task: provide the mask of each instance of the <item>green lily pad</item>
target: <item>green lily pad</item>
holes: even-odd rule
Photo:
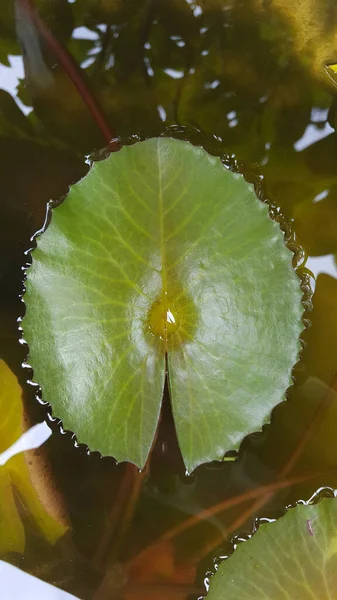
[[[324,499],[318,505],[300,506],[289,510],[284,517],[271,524],[263,524],[251,540],[239,544],[232,556],[221,564],[216,573],[211,579],[207,600],[298,600],[331,599],[336,597],[337,577],[337,501],[332,499]]]
[[[281,401],[291,381],[291,368],[298,358],[302,311],[300,282],[292,266],[292,254],[286,246],[278,224],[269,218],[267,205],[258,200],[251,185],[240,175],[225,169],[220,160],[185,142],[159,137],[127,147],[94,165],[87,176],[71,188],[65,203],[53,211],[51,224],[39,240],[28,275],[25,297],[26,315],[23,321],[24,336],[30,347],[30,363],[34,369],[35,380],[41,384],[44,398],[52,404],[54,414],[92,450],[143,466],[151,448],[159,418],[165,375],[165,353],[167,357],[172,405],[179,442],[188,472],[201,463],[222,457],[227,450],[237,448],[245,435],[259,428],[269,417],[272,407]]]

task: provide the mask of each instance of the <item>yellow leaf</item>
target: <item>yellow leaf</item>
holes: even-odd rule
[[[0,467],[0,553],[1,556],[8,552],[18,552],[23,553],[25,545],[25,535],[23,526],[17,510],[10,479],[6,467]]]
[[[39,485],[33,485],[38,467],[38,461],[33,462],[33,469],[29,469],[24,452],[9,459],[4,465],[0,466],[0,555],[14,551],[23,553],[25,545],[25,533],[18,510],[18,500],[22,506],[22,510],[26,512],[28,518],[32,519],[36,527],[49,543],[55,543],[65,532],[67,527],[48,500],[48,493],[41,493],[41,489],[47,490],[51,483],[39,478]],[[18,440],[25,430],[24,416],[22,398],[22,390],[16,378],[4,361],[0,360],[0,454],[4,452]]]

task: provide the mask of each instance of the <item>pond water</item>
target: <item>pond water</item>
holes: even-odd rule
[[[334,71],[323,68],[337,61],[333,41],[337,25],[337,11],[333,4],[310,0],[295,11],[287,0],[99,0],[9,0],[0,6],[0,358],[8,368],[0,384],[6,402],[0,400],[0,559],[85,600],[195,600],[206,594],[207,582],[217,561],[232,551],[231,537],[251,534],[257,518],[272,519],[280,516],[288,505],[332,492],[337,486],[337,266],[337,180],[336,93]],[[148,466],[140,476],[135,467],[90,453],[48,416],[48,407],[35,399],[36,388],[28,382],[32,372],[22,367],[28,349],[19,342],[18,318],[22,316],[23,267],[27,264],[31,236],[43,226],[47,201],[61,202],[69,186],[87,172],[86,155],[102,156],[109,134],[127,140],[134,136],[144,138],[165,133],[203,145],[209,151],[223,156],[226,152],[250,180],[261,181],[264,197],[290,222],[303,252],[296,255],[298,263],[308,258],[303,273],[314,289],[309,325],[303,334],[303,354],[294,371],[295,384],[288,392],[288,401],[275,408],[270,425],[244,439],[236,459],[202,466],[187,478],[174,431],[167,389],[158,433]],[[24,448],[40,447],[24,454],[19,446],[15,468],[7,451],[18,428],[8,417],[8,400],[25,414],[25,428],[45,422],[44,431],[35,429]],[[289,484],[273,486],[283,476]]]

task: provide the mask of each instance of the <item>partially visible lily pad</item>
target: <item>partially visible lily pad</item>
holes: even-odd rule
[[[337,499],[324,499],[318,505],[300,506],[289,510],[284,517],[271,524],[263,524],[251,540],[239,544],[233,555],[222,563],[211,580],[207,600],[312,600],[316,599],[325,600],[335,598],[337,585]]]
[[[34,465],[29,468],[24,452],[11,457],[5,464],[0,464],[0,557],[9,552],[16,552],[23,553],[25,548],[25,532],[22,520],[22,515],[33,521],[35,527],[46,540],[53,544],[66,532],[67,528],[64,518],[56,517],[53,502],[49,502],[49,510],[46,504],[48,495],[50,500],[52,494],[46,482],[46,476],[40,473],[38,489],[33,486],[34,474],[31,469],[38,468],[36,459]],[[5,452],[18,440],[25,430],[21,388],[16,378],[4,361],[0,360],[0,409],[2,417],[0,424],[0,455]],[[28,460],[32,463],[32,456]]]
[[[201,463],[222,458],[227,450],[237,448],[245,435],[261,427],[269,418],[271,409],[282,400],[300,349],[299,336],[303,326],[300,281],[292,266],[292,254],[286,246],[278,224],[270,219],[267,205],[258,200],[252,187],[242,176],[225,168],[219,159],[188,143],[159,137],[127,147],[94,165],[87,176],[71,188],[65,203],[53,211],[51,224],[39,240],[28,275],[25,297],[26,315],[23,321],[24,337],[28,343],[35,380],[42,386],[44,399],[51,403],[54,415],[62,419],[64,425],[93,450],[143,466],[151,448],[159,418],[165,375],[165,353],[167,357],[172,405],[179,442],[188,472]]]

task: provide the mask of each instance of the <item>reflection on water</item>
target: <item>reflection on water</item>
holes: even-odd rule
[[[51,430],[45,422],[32,427],[27,431],[22,434],[18,440],[0,454],[0,467],[5,465],[12,457],[21,452],[35,449],[43,445],[43,443],[47,441],[52,434]]]
[[[320,140],[325,138],[329,135],[335,131],[328,122],[324,122],[324,124],[320,127],[314,124],[309,124],[306,129],[302,137],[294,143],[295,150],[299,152],[307,148],[311,145]]]
[[[26,573],[11,565],[0,560],[0,570],[1,594],[2,600],[33,600],[77,600],[74,596],[52,586]]]
[[[318,275],[324,273],[336,278],[337,280],[337,269],[336,260],[334,255],[327,255],[325,256],[313,257],[309,257],[306,263],[306,267],[310,270],[317,280]]]
[[[24,71],[23,58],[20,56],[14,56],[8,55],[8,65],[0,64],[0,88],[10,94],[24,115],[28,115],[34,109],[30,106],[26,106],[20,99],[17,94],[20,81],[23,81],[24,77]]]
[[[24,0],[1,3],[0,12],[0,181],[1,199],[0,232],[0,355],[22,385],[24,413],[30,424],[14,423],[15,436],[0,435],[1,469],[0,521],[12,526],[0,529],[0,558],[83,599],[159,600],[196,598],[203,593],[205,573],[213,569],[213,556],[226,555],[232,547],[223,532],[250,533],[255,516],[278,517],[288,505],[324,486],[336,487],[337,361],[337,188],[336,88],[333,81],[323,77],[322,64],[334,61],[336,22],[326,3],[310,2],[292,6],[284,0],[233,2],[221,0],[151,2],[87,1],[35,3],[58,44],[73,58],[111,127],[121,137],[159,135],[169,127],[176,135],[204,145],[210,152],[230,154],[250,177],[263,179],[264,194],[292,223],[296,235],[308,256],[307,268],[316,276],[311,325],[303,335],[305,346],[301,360],[294,370],[296,383],[288,394],[290,400],[274,410],[272,425],[244,440],[237,461],[201,466],[191,478],[186,479],[166,397],[163,418],[149,468],[140,481],[134,468],[89,454],[84,447],[75,448],[70,435],[61,432],[56,422],[36,428],[46,417],[47,408],[35,400],[35,389],[26,384],[27,374],[21,367],[26,351],[18,342],[17,319],[22,313],[22,270],[32,235],[42,226],[48,200],[60,201],[68,186],[86,173],[85,154],[104,147],[105,141],[87,106],[84,89],[82,96],[28,13],[23,24],[19,7],[32,5]],[[280,489],[262,509],[249,494],[273,481],[314,422],[312,436],[289,476],[309,479]],[[48,434],[54,431],[39,450],[35,436]],[[0,414],[6,415],[14,394],[10,392]],[[21,442],[37,448],[33,451],[16,444],[22,434]],[[15,25],[14,4],[19,8]]]

